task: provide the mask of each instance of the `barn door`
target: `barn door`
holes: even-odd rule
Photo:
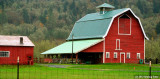
[[[126,53],[122,52],[120,54],[120,63],[125,63],[125,54]]]

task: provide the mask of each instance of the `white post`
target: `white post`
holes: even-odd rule
[[[103,46],[103,63],[105,63],[105,39],[104,37]]]

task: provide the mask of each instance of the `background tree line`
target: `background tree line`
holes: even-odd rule
[[[148,37],[153,40],[146,41],[146,57],[148,58],[153,57],[151,58],[160,57],[160,5],[160,1],[158,0],[0,0],[0,26],[1,32],[0,30],[0,35],[24,35],[29,37],[34,43],[36,45],[35,50],[35,56],[39,56],[38,54],[55,46],[57,45],[55,43],[59,44],[63,42],[68,36],[75,22],[82,17],[87,14],[96,12],[96,6],[97,6],[105,2],[113,5],[117,8],[115,9],[126,8],[131,8],[136,15],[140,18],[145,31]]]

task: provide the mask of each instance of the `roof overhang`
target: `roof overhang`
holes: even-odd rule
[[[90,47],[99,43],[105,39],[92,39],[90,40],[79,40],[75,41],[71,42],[73,41],[68,41],[60,45],[49,50],[42,53],[40,54],[72,54],[72,42],[73,44],[73,51],[74,55],[76,53],[78,53]]]

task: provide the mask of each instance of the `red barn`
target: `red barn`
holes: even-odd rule
[[[75,55],[76,59],[79,59],[85,62],[85,61],[89,61],[92,63],[139,63],[140,58],[143,62],[145,59],[145,39],[149,40],[148,39],[145,33],[139,18],[136,16],[130,8],[125,8],[121,9],[113,10],[111,10],[115,7],[106,3],[105,3],[97,7],[100,11],[96,13],[94,13],[88,14],[77,21],[76,22],[66,42],[54,48],[44,52],[41,54],[47,54],[45,55],[51,56],[55,54],[61,54],[62,57],[70,54],[71,56],[72,50],[72,43],[73,45],[73,52]]]
[[[33,53],[34,45],[29,39],[27,36],[4,36],[0,35],[0,64],[16,64],[17,62],[17,58],[19,55],[20,63],[21,64],[33,64]]]

